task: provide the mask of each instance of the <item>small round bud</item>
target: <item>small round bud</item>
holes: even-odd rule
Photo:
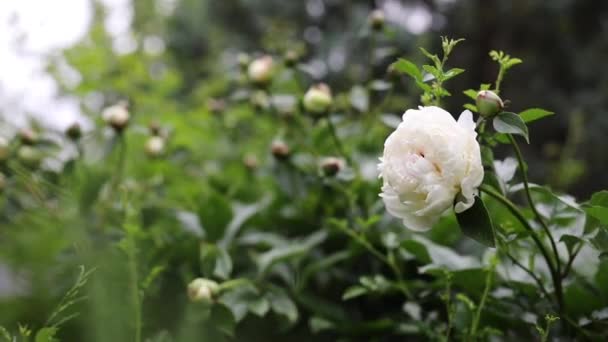
[[[76,141],[80,139],[82,135],[82,131],[79,123],[75,122],[68,127],[65,132],[66,136],[70,139],[74,141]]]
[[[247,169],[251,170],[255,170],[258,166],[259,164],[258,160],[255,155],[249,154],[243,158],[243,163]]]
[[[214,297],[219,291],[219,285],[214,281],[209,279],[201,278],[197,278],[190,282],[187,289],[188,296],[192,302],[196,302],[211,303]]]
[[[4,138],[0,136],[0,162],[7,160],[10,154],[10,150],[9,141]]]
[[[377,31],[381,30],[384,26],[385,22],[385,15],[383,11],[378,9],[376,9],[371,12],[368,19],[371,27],[372,27],[372,29]]]
[[[484,117],[491,117],[497,114],[503,110],[504,104],[500,97],[495,93],[491,91],[487,90],[481,90],[477,95],[476,101],[476,105],[480,115]]]
[[[116,132],[121,132],[128,124],[130,119],[130,115],[127,109],[125,104],[118,104],[105,108],[102,113],[102,116],[105,122],[112,127],[113,127]]]
[[[288,145],[284,142],[280,140],[276,140],[272,142],[271,147],[271,152],[276,159],[281,160],[285,160],[289,157],[290,153],[290,150]]]
[[[255,84],[260,85],[264,85],[268,84],[271,80],[273,75],[273,69],[274,65],[273,58],[270,56],[266,55],[255,60],[250,63],[248,67],[248,76],[250,81]]]
[[[42,155],[40,151],[31,146],[25,145],[19,148],[17,152],[17,157],[21,163],[25,165],[33,168],[37,167],[40,163],[42,159]]]
[[[148,156],[154,158],[162,156],[164,152],[165,148],[165,142],[163,138],[159,136],[152,136],[146,141],[145,146],[145,151]]]
[[[246,70],[250,62],[250,57],[248,54],[244,53],[239,53],[237,56],[237,61],[239,66],[242,70]]]
[[[322,114],[327,112],[332,104],[333,100],[330,88],[324,83],[320,83],[311,87],[310,87],[304,96],[303,101],[304,109],[308,112],[315,114]]]
[[[25,128],[19,131],[19,137],[21,141],[24,145],[33,145],[37,142],[39,138],[37,133],[31,129],[27,128]]]
[[[287,51],[284,58],[285,64],[286,66],[290,68],[294,66],[295,66],[299,59],[299,56],[297,52],[293,50],[288,50],[290,51]]]
[[[325,157],[320,162],[320,166],[321,170],[325,176],[329,177],[333,177],[345,167],[345,163],[342,159],[335,157]]]

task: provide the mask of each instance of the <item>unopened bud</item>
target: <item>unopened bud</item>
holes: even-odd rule
[[[320,83],[311,87],[310,87],[304,96],[303,101],[304,109],[308,112],[315,114],[321,114],[326,113],[332,104],[333,100],[330,88],[324,83]]]
[[[255,155],[247,154],[243,159],[243,164],[250,170],[255,170],[258,166],[259,163],[258,160]]]
[[[339,158],[335,157],[326,157],[321,160],[320,165],[322,171],[325,176],[330,177],[334,176],[340,171],[344,168],[345,164],[343,160]]]
[[[385,21],[385,15],[383,11],[378,9],[372,11],[369,15],[369,21],[371,28],[378,31],[380,30],[384,27]]]
[[[294,66],[295,66],[299,59],[299,56],[297,52],[293,50],[288,50],[290,51],[287,51],[284,58],[285,61],[285,65],[290,68]]]
[[[219,290],[219,285],[214,281],[209,279],[201,278],[196,278],[189,284],[187,289],[188,295],[191,301],[196,302],[211,303]]]
[[[112,127],[113,127],[116,132],[121,132],[128,124],[130,119],[130,115],[127,109],[125,104],[118,104],[105,108],[102,113],[103,120]]]
[[[80,139],[82,135],[82,131],[79,123],[75,122],[68,127],[65,132],[66,136],[70,139],[74,141],[76,141]]]
[[[0,136],[0,162],[7,160],[10,154],[10,152],[9,141],[4,138]]]
[[[248,67],[248,76],[250,81],[255,84],[260,85],[265,85],[271,81],[273,74],[273,69],[274,65],[273,58],[270,56],[266,55],[255,60],[250,63]]]
[[[284,160],[288,158],[290,154],[290,150],[287,144],[284,142],[280,140],[276,140],[272,142],[271,147],[271,152],[276,159],[280,160]]]
[[[248,54],[244,53],[239,53],[237,56],[237,61],[239,65],[239,66],[242,70],[246,70],[250,62],[250,58]]]
[[[157,157],[161,156],[164,152],[165,148],[165,142],[163,138],[159,136],[152,136],[146,141],[145,146],[145,151],[147,155],[154,158]]]
[[[484,117],[491,117],[497,114],[503,110],[504,104],[500,97],[495,93],[489,90],[482,90],[477,94],[476,103],[477,108],[480,115]]]
[[[21,142],[25,145],[33,145],[37,142],[39,138],[37,133],[31,129],[27,128],[23,128],[25,129],[20,130],[19,135]]]
[[[19,148],[17,152],[17,156],[20,161],[25,165],[33,168],[37,167],[40,163],[42,159],[42,155],[40,151],[31,146],[25,145]]]

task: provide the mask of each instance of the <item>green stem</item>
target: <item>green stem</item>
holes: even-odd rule
[[[539,249],[545,260],[549,269],[555,289],[556,300],[561,311],[563,311],[563,295],[561,281],[550,256],[545,246],[542,242],[537,234],[527,221],[519,209],[512,202],[489,186],[482,184],[479,189],[500,202],[516,217],[527,231],[529,231],[533,240]]]
[[[128,237],[131,241],[131,245],[128,249],[128,262],[130,282],[130,288],[132,300],[133,309],[134,331],[135,335],[134,342],[141,342],[142,315],[141,314],[141,302],[138,284],[139,284],[135,251],[135,243],[132,237]]]
[[[494,267],[490,266],[486,271],[487,272],[486,277],[485,288],[478,306],[473,319],[471,327],[471,336],[476,339],[477,332],[482,311],[485,305],[490,290],[492,286]]]
[[[511,261],[511,262],[520,268],[524,271],[530,276],[532,277],[537,284],[539,288],[548,299],[551,298],[542,281],[534,272],[519,262],[517,259],[507,252],[506,251],[506,255]]]
[[[520,149],[516,141],[512,135],[508,133],[508,137],[512,146],[513,146],[518,162],[521,174],[528,203],[536,219],[540,224],[547,235],[549,239],[553,253],[554,253],[556,268],[556,272],[561,275],[561,263],[558,250],[554,239],[550,231],[548,226],[540,214],[537,210],[532,198],[531,193],[529,186],[529,182],[525,168],[522,154]],[[560,289],[561,287],[561,280],[560,282]]]
[[[327,125],[337,150],[339,154],[343,156],[348,163],[349,165],[354,166],[351,159],[347,154],[343,146],[339,137],[338,137],[336,128],[329,116],[328,115],[326,119]]]

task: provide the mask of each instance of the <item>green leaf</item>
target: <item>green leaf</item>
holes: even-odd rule
[[[441,74],[441,73],[438,69],[433,66],[429,65],[423,65],[423,70],[432,75],[436,78],[440,78]]]
[[[608,207],[596,206],[593,206],[589,207],[585,207],[585,212],[589,215],[597,219],[600,223],[604,225],[608,225]]]
[[[283,289],[273,287],[267,294],[267,297],[270,303],[272,311],[287,318],[291,324],[296,322],[299,316],[297,307],[293,301],[286,293]]]
[[[475,113],[479,112],[478,111],[478,110],[475,104],[474,106],[473,104],[468,103],[463,105],[464,108],[469,110]]]
[[[422,74],[421,72],[415,64],[406,59],[402,58],[401,58],[396,62],[394,62],[391,66],[397,71],[401,73],[404,73],[410,76],[416,80],[421,80],[422,78]]]
[[[493,125],[495,130],[500,133],[513,134],[519,135],[524,137],[529,144],[528,129],[524,121],[517,114],[510,112],[502,112],[497,115],[493,120]]]
[[[478,92],[479,91],[477,91],[473,89],[468,89],[463,92],[465,95],[474,100],[476,100]]]
[[[459,68],[453,68],[449,70],[444,74],[444,80],[448,80],[464,72],[466,70]]]
[[[495,237],[493,224],[481,197],[477,197],[472,207],[461,213],[456,213],[457,220],[464,235],[465,235],[479,242],[480,243],[490,247],[495,247]]]
[[[599,206],[608,207],[608,192],[607,190],[603,190],[593,194],[589,202],[587,203],[593,206]]]
[[[202,274],[207,277],[215,276],[225,280],[229,278],[233,268],[231,257],[224,248],[221,248],[209,243],[202,243],[200,247],[200,258]]]
[[[345,290],[342,296],[342,300],[346,301],[347,300],[355,298],[363,295],[367,293],[368,292],[367,288],[364,287],[359,285],[355,285],[350,287]]]
[[[55,338],[55,336],[57,332],[57,328],[50,327],[46,327],[41,329],[36,333],[35,340],[35,342],[55,342],[59,341]]]
[[[567,234],[565,234],[560,238],[560,242],[563,242],[566,246],[570,254],[571,253],[572,253],[575,246],[579,244],[580,242],[584,242],[585,241],[576,236]]]
[[[532,122],[547,116],[553,115],[555,113],[539,108],[530,108],[519,113],[520,118],[526,123]]]

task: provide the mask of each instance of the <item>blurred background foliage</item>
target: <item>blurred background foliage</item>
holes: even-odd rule
[[[289,340],[396,340],[416,329],[418,339],[433,338],[433,322],[445,320],[442,301],[428,292],[405,310],[415,319],[417,308],[428,314],[418,326],[399,323],[404,309],[382,276],[361,281],[383,295],[341,302],[343,291],[364,275],[388,273],[388,268],[343,234],[340,227],[355,226],[377,245],[392,250],[391,241],[408,239],[407,253],[401,256],[405,274],[415,274],[411,286],[441,292],[446,282],[417,271],[420,262],[456,263],[454,285],[477,301],[485,280],[483,270],[453,256],[426,251],[444,245],[470,254],[476,246],[461,237],[452,215],[418,241],[381,213],[375,167],[384,140],[393,128],[383,123],[419,103],[419,91],[404,77],[395,77],[386,69],[400,55],[421,62],[420,45],[430,51],[440,50],[438,35],[467,39],[452,56],[448,64],[468,71],[448,84],[453,95],[444,106],[452,113],[459,113],[466,98],[460,91],[494,81],[497,68],[488,56],[490,49],[503,50],[525,61],[507,76],[501,95],[512,100],[510,111],[542,106],[557,113],[552,118],[531,125],[532,143],[524,147],[533,183],[550,183],[555,190],[570,192],[582,200],[608,185],[608,155],[602,150],[608,128],[608,69],[603,67],[608,49],[608,3],[604,1],[556,0],[552,1],[416,0],[359,1],[337,0],[178,0],[165,11],[159,1],[133,0],[134,16],[131,30],[137,47],[127,53],[117,53],[103,25],[104,7],[95,5],[95,18],[84,40],[62,54],[82,78],[75,88],[64,81],[64,91],[80,98],[83,112],[95,123],[77,144],[69,141],[59,132],[45,131],[39,145],[47,156],[44,169],[36,170],[22,161],[11,161],[1,169],[10,177],[11,187],[2,198],[0,217],[0,291],[0,323],[14,330],[17,321],[41,327],[76,277],[79,264],[93,270],[85,300],[76,303],[79,316],[65,323],[58,337],[66,341],[132,341],[138,307],[143,307],[143,335],[151,341],[188,340],[204,336],[215,342],[233,334],[236,316],[251,312],[238,327],[235,340],[266,341],[289,335]],[[310,84],[321,80],[332,87],[340,114],[336,122],[346,150],[361,167],[331,179],[321,176],[316,164],[317,157],[339,154],[329,137],[327,123],[296,120],[297,104],[277,118],[263,102],[295,101]],[[186,283],[201,274],[225,280],[235,275],[257,279],[260,293],[243,291],[223,299],[227,306],[203,309],[189,305],[185,292]],[[299,56],[296,68],[281,67],[265,101],[246,85],[238,65],[241,52],[253,57],[271,53],[280,65],[290,53]],[[593,292],[579,283],[569,289],[572,315],[583,315],[607,305],[606,282],[600,271],[608,266],[605,261],[591,275],[599,280]],[[531,338],[534,330],[517,316],[527,312],[522,304],[493,301],[489,303],[488,326],[508,325],[520,336]],[[100,110],[121,100],[127,101],[134,118],[123,140],[102,125]],[[167,138],[167,154],[162,158],[150,158],[143,152],[149,124],[158,122]],[[275,139],[283,139],[295,152],[289,164],[274,160],[268,147]],[[380,35],[369,28],[368,15],[373,8],[383,8],[388,21]],[[207,257],[201,240],[229,253],[230,267],[222,270],[221,256]],[[517,290],[527,294],[535,289],[522,281]],[[132,301],[132,291],[141,293],[141,303]],[[52,63],[51,70],[61,83],[62,76]],[[543,303],[527,303],[532,307],[548,310]],[[135,275],[140,288],[132,289]],[[211,271],[204,268],[211,258]],[[196,324],[204,319],[213,324]]]

